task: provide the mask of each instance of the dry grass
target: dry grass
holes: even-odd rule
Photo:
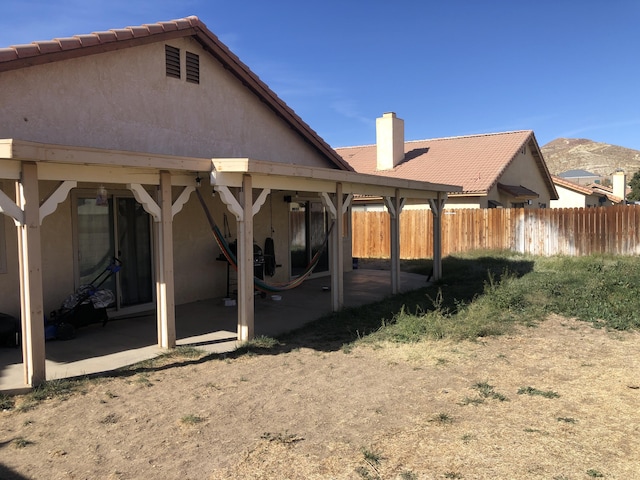
[[[350,353],[303,348],[285,353],[266,353],[192,363],[167,369],[148,366],[142,383],[135,374],[84,383],[81,392],[43,400],[32,408],[21,412],[19,404],[29,398],[16,397],[16,407],[4,412],[0,430],[0,478],[13,478],[232,479],[435,479],[452,478],[585,479],[589,478],[632,479],[640,469],[640,457],[635,446],[640,442],[638,405],[640,401],[640,334],[627,332],[610,333],[576,321],[553,317],[533,328],[523,327],[512,335],[461,342],[441,341],[354,347]],[[529,387],[541,392],[557,392],[557,396],[518,394],[520,389]]]

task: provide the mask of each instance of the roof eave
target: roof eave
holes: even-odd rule
[[[510,160],[507,162],[498,174],[488,189],[489,190],[496,186],[502,175],[517,157],[518,153],[523,146],[527,145],[530,149],[546,185],[550,193],[550,200],[558,200],[559,196],[556,189],[550,173],[547,167],[536,139],[533,131],[529,129],[527,138],[523,142],[514,153]]]

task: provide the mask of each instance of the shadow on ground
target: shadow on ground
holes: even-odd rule
[[[534,262],[529,260],[500,258],[488,256],[470,259],[447,257],[443,262],[444,275],[441,280],[429,286],[408,292],[384,298],[377,302],[358,307],[346,308],[339,312],[325,316],[302,327],[271,339],[258,339],[231,352],[222,354],[212,354],[194,359],[166,359],[160,366],[153,361],[147,362],[106,374],[110,376],[132,375],[137,373],[163,370],[177,366],[202,363],[212,360],[236,358],[245,355],[277,355],[301,348],[307,348],[327,352],[340,350],[347,345],[376,331],[384,324],[390,324],[401,310],[411,313],[426,312],[434,308],[434,299],[441,291],[442,301],[441,307],[453,310],[460,304],[468,304],[483,294],[486,283],[490,278],[497,282],[505,275],[521,277],[533,270]],[[403,271],[428,275],[431,269],[431,264],[423,261],[403,262]]]

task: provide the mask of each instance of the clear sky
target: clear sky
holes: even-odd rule
[[[541,146],[558,137],[585,138],[640,150],[640,0],[327,0],[321,1],[279,0],[0,0],[0,47],[197,15],[223,42],[333,147],[375,143],[375,118],[391,110],[405,120],[405,139],[411,140],[525,129],[533,129]]]

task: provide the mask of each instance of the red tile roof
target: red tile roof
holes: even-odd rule
[[[337,148],[336,151],[358,172],[462,186],[464,194],[484,194],[496,185],[502,174],[525,145],[531,148],[542,175],[546,180],[553,197],[555,190],[549,174],[532,131],[515,131],[511,132],[444,138],[405,142],[405,159],[392,170],[378,171],[376,163],[376,145],[372,145]]]
[[[552,175],[553,182],[557,185],[582,194],[586,196],[591,195],[598,197],[605,197],[613,203],[623,203],[624,199],[614,195],[612,187],[594,183],[584,186],[558,176]]]
[[[600,184],[592,183],[586,187],[592,189],[593,193],[597,195],[597,194],[601,194],[606,196],[611,202],[616,203],[623,203],[624,199],[620,197],[613,194],[613,187]],[[631,194],[631,188],[627,187],[625,189],[625,195]]]
[[[331,147],[234,54],[194,15],[185,18],[106,31],[44,41],[38,41],[24,45],[15,45],[5,48],[0,48],[0,72],[12,70],[130,47],[188,36],[192,36],[214,57],[219,61],[248,88],[261,99],[280,117],[286,122],[314,148],[341,169],[353,170]]]
[[[590,195],[603,196],[604,194],[594,191],[593,188],[577,184],[562,177],[556,175],[552,175],[553,182],[557,185],[584,195]]]

